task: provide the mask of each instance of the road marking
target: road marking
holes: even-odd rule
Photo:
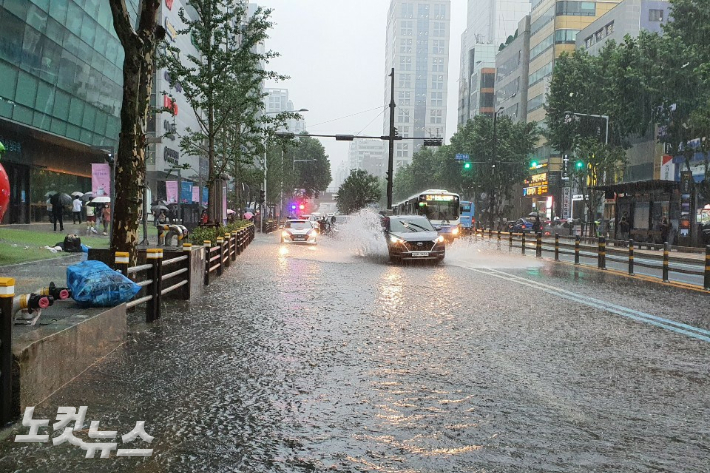
[[[646,323],[710,343],[710,331],[643,312],[628,308],[549,285],[490,268],[479,269],[467,268],[474,271],[533,288],[540,289],[549,294],[609,312],[641,322]]]

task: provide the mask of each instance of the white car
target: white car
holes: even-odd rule
[[[317,244],[318,231],[314,228],[308,220],[289,220],[285,222],[281,235],[280,243],[298,243]]]

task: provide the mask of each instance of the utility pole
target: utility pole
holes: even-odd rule
[[[391,78],[391,98],[389,106],[390,110],[390,123],[388,140],[389,144],[388,168],[387,177],[387,208],[391,210],[392,206],[393,180],[394,142],[395,138],[395,111],[396,105],[394,99],[394,68],[392,68],[390,76]]]

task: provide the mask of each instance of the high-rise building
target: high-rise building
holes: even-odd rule
[[[351,142],[349,148],[348,157],[349,169],[357,169],[364,170],[377,177],[386,177],[387,167],[388,149],[387,142],[379,139],[359,139]]]
[[[64,1],[17,0],[0,2],[0,135],[0,139],[9,150],[3,161],[11,183],[10,206],[2,223],[25,223],[46,219],[46,193],[50,191],[91,191],[91,163],[105,163],[106,151],[115,151],[119,134],[123,79],[122,75],[123,49],[115,33],[109,3],[102,0]],[[128,0],[128,11],[137,11],[138,0]]]
[[[493,73],[481,70],[495,68],[495,56],[500,46],[515,36],[519,21],[530,12],[530,0],[468,0],[467,9],[467,27],[461,38],[461,46],[458,109],[458,124],[461,125],[477,114],[482,113],[492,114],[492,104],[485,103],[482,107],[481,99],[486,97],[479,92],[485,88],[486,75]]]
[[[515,38],[499,51],[496,57],[495,104],[495,110],[501,110],[498,116],[509,116],[514,121],[527,121],[527,101],[530,40],[530,16],[526,15],[519,23]]]
[[[267,94],[264,99],[265,103],[265,113],[273,116],[278,113],[295,111],[293,103],[289,98],[289,93],[288,89],[278,88],[265,88],[263,93]],[[306,124],[304,119],[288,119],[286,125],[286,131],[296,134],[298,134],[306,131]]]
[[[385,107],[390,104],[390,71],[394,68],[395,127],[402,137],[442,137],[446,135],[447,93],[450,32],[450,0],[391,0],[387,25],[385,69]],[[403,140],[395,142],[394,171],[411,162],[413,154],[423,145],[423,140]],[[390,112],[388,107],[384,116],[384,135],[389,134]]]

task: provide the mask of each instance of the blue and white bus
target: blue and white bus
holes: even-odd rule
[[[394,205],[393,210],[394,214],[399,215],[423,215],[427,217],[432,224],[437,230],[446,240],[450,241],[459,236],[460,228],[460,199],[458,194],[439,189],[427,189],[404,200]]]
[[[460,201],[460,227],[462,231],[469,232],[474,228],[475,220],[475,206],[473,202],[465,201]]]

